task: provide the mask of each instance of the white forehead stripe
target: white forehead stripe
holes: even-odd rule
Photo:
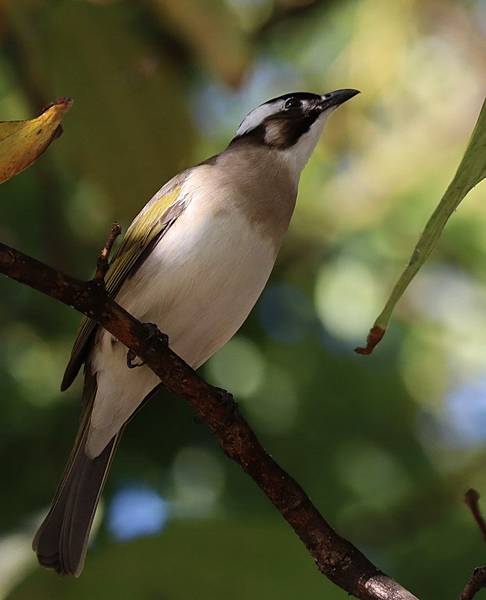
[[[285,101],[281,99],[280,101],[263,104],[250,112],[241,123],[236,133],[237,136],[242,135],[254,129],[264,122],[264,120],[271,115],[279,112],[283,109]]]

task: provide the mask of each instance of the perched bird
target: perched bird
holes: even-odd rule
[[[108,291],[120,305],[141,321],[155,323],[169,338],[169,346],[193,368],[199,367],[230,339],[246,319],[268,280],[294,209],[300,174],[316,145],[328,116],[332,111],[358,93],[355,89],[343,89],[322,95],[301,92],[286,94],[264,103],[249,113],[224,151],[204,162],[177,175],[162,187],[134,219],[110,265],[106,280]],[[125,425],[139,406],[161,384],[158,378],[147,366],[129,370],[127,363],[127,348],[94,322],[86,318],[81,325],[61,386],[62,391],[70,386],[84,362],[85,368],[82,417],[76,440],[50,510],[34,538],[33,547],[41,564],[64,574],[79,575],[83,569],[91,525],[108,471]]]

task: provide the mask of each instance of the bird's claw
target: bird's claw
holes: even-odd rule
[[[146,331],[147,340],[150,340],[156,337],[160,339],[164,344],[164,345],[168,345],[168,336],[164,333],[160,331],[157,325],[153,323],[148,322],[143,324]]]
[[[127,353],[126,361],[127,363],[127,368],[132,369],[143,366],[145,363],[142,361],[135,363],[133,362],[136,360],[137,356],[134,351],[130,349]]]
[[[227,425],[231,423],[239,414],[238,405],[231,393],[224,389],[215,387],[215,389],[219,397],[220,402],[229,410],[224,420],[224,424]]]
[[[168,336],[160,331],[157,325],[153,323],[148,322],[143,324],[146,334],[146,339],[149,341],[154,338],[158,338],[165,346],[168,346]],[[134,362],[136,360],[137,356],[132,349],[128,350],[126,360],[128,369],[132,369],[143,366],[145,363],[144,361]]]

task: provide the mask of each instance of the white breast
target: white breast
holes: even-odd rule
[[[162,331],[168,334],[170,347],[196,369],[234,335],[248,315],[262,291],[273,267],[278,248],[273,240],[264,235],[260,229],[250,224],[235,202],[229,201],[225,195],[238,193],[223,187],[218,189],[192,176],[191,189],[197,190],[185,211],[167,232],[141,267],[123,286],[116,300],[141,321],[156,323]],[[92,367],[97,374],[98,389],[92,416],[91,429],[87,444],[87,453],[92,456],[97,456],[149,392],[160,382],[146,366],[130,370],[126,366],[126,348],[119,343],[113,343],[110,335],[103,331],[99,335],[92,357]]]
[[[166,234],[128,286],[124,287],[118,300],[143,321],[154,321],[169,335],[170,345],[185,361],[195,368],[203,363],[237,331],[253,306],[265,285],[274,263],[276,252],[271,240],[263,238],[260,232],[249,224],[242,213],[235,208],[212,211],[204,209],[202,201],[190,204],[179,220]]]

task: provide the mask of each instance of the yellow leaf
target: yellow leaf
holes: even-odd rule
[[[36,119],[19,121],[0,121],[0,183],[3,183],[29,166],[43,153],[52,141],[62,133],[61,121],[64,113],[70,108],[73,101],[69,98],[61,98],[50,105]]]

